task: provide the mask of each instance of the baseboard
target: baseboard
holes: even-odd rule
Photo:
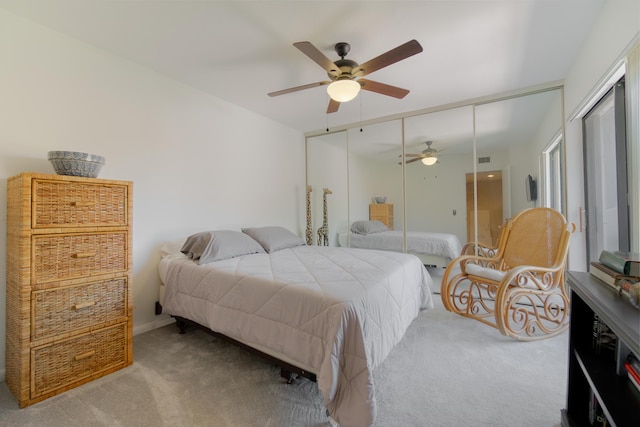
[[[134,336],[139,334],[153,330],[170,324],[175,322],[175,319],[167,315],[165,315],[160,318],[150,322],[145,323],[141,325],[135,326],[133,328],[133,334]]]

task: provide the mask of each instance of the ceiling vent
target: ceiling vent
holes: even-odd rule
[[[490,163],[490,157],[479,157],[478,159],[478,163],[482,164],[483,163]]]

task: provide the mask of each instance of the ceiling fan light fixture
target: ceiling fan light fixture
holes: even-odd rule
[[[356,81],[348,79],[344,79],[342,80],[337,80],[328,85],[327,92],[331,99],[338,102],[347,102],[353,100],[358,94],[361,88],[360,84]]]
[[[422,158],[421,160],[423,164],[429,166],[434,165],[437,161],[437,157],[433,155],[430,155],[430,156]]]

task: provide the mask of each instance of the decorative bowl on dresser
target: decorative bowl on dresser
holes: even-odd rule
[[[83,152],[65,151],[48,151],[48,158],[57,174],[62,175],[76,176],[96,178],[105,162],[105,158],[102,156]]]
[[[7,179],[6,383],[22,408],[130,365],[133,359],[132,336],[132,283],[131,278],[132,256],[132,182],[34,173],[23,173]]]
[[[386,203],[387,196],[375,196],[374,198],[376,203],[378,204],[382,204]]]

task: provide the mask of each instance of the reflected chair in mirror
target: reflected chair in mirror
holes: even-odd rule
[[[483,257],[488,258],[494,257],[497,253],[499,247],[501,246],[503,238],[505,238],[506,234],[505,232],[508,221],[500,226],[500,234],[495,245],[488,244],[481,242],[467,242],[462,248],[460,255],[475,255]]]
[[[448,265],[442,278],[441,293],[443,304],[448,311],[478,320],[499,330],[502,334],[524,341],[538,340],[558,335],[569,327],[569,301],[564,282],[564,274],[570,238],[575,229],[575,225],[567,222],[560,212],[547,208],[533,208],[522,211],[514,217],[503,227],[497,248],[493,256],[471,255],[461,255]]]

